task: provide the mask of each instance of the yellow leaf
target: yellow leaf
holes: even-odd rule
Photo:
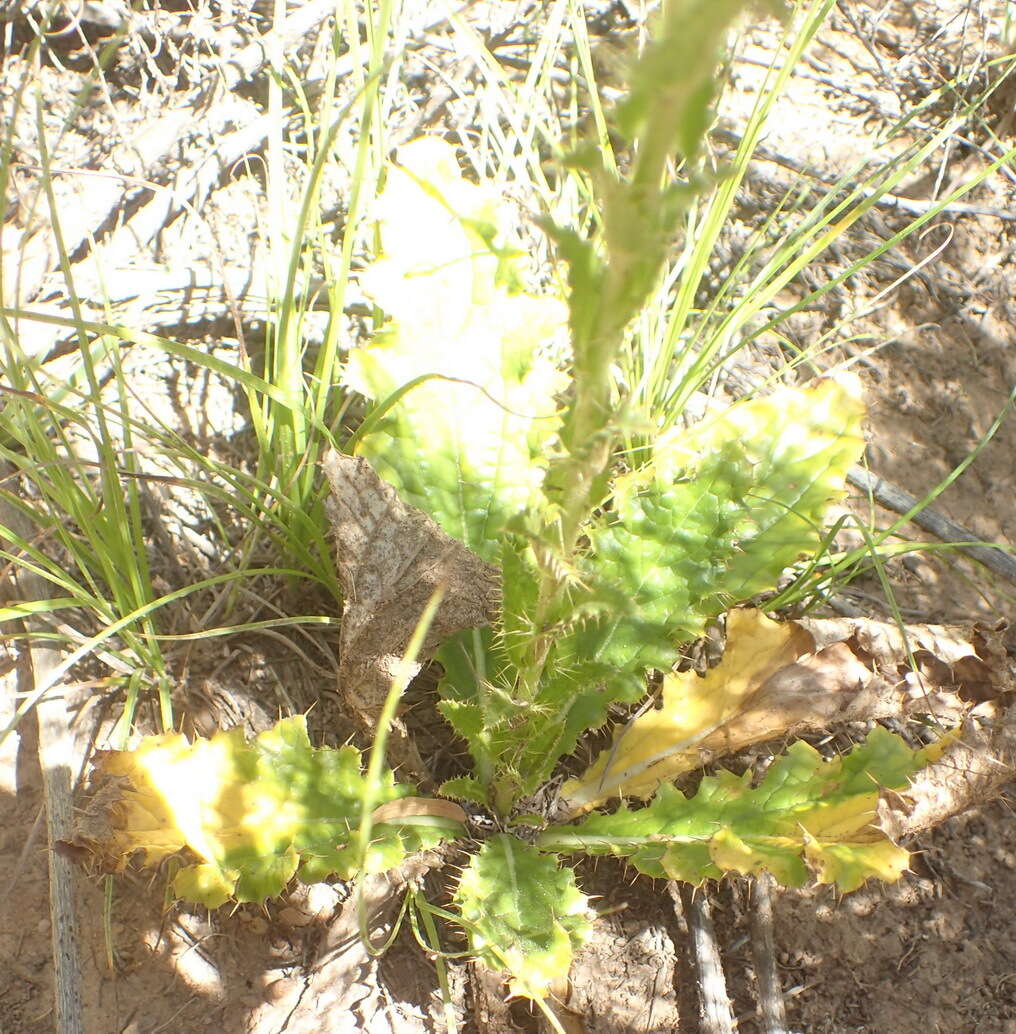
[[[730,720],[773,673],[796,660],[809,637],[791,624],[777,624],[756,610],[736,610],[729,613],[727,631],[728,645],[721,663],[700,678],[694,671],[664,676],[661,707],[642,714],[617,732],[614,742],[580,778],[566,782],[561,794],[575,812],[589,809],[616,795],[649,797],[661,782],[701,766],[703,758],[700,749],[704,740]]]
[[[896,882],[908,868],[909,852],[883,837],[877,841],[864,845],[831,843],[808,837],[805,842],[805,857],[815,872],[817,883],[835,884],[841,892],[847,893],[862,885],[867,878],[874,876],[885,882]]]

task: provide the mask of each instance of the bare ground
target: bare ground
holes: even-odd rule
[[[213,48],[245,70],[244,46],[271,26],[261,8],[168,5],[141,9],[108,66],[107,82],[65,133],[54,163],[75,172],[56,179],[66,205],[73,256],[98,297],[113,290],[123,321],[232,351],[239,321],[251,343],[258,337],[263,194],[256,157],[264,142],[264,74],[256,71],[213,105],[202,92],[214,68]],[[145,875],[116,881],[107,935],[103,886],[79,877],[76,883],[85,1022],[88,1033],[172,1031],[271,1032],[414,1031],[442,1029],[435,968],[406,930],[382,960],[368,958],[351,930],[343,886],[304,889],[268,906],[207,914],[163,902],[163,880]],[[775,893],[777,957],[791,1030],[821,1034],[1013,1034],[1016,1030],[1016,831],[1005,800],[978,809],[917,840],[911,874],[892,887],[870,886],[840,899],[826,889]],[[1004,169],[953,210],[792,320],[791,332],[804,345],[849,313],[850,341],[837,340],[835,356],[854,355],[869,392],[869,464],[876,473],[921,497],[968,455],[1001,410],[1016,380],[1014,172]],[[965,67],[971,79],[927,111],[928,122],[948,116],[987,76],[999,28],[997,5],[958,2],[858,3],[837,6],[774,120],[728,241],[732,255],[762,208],[807,170],[837,176],[880,130]],[[590,1033],[700,1030],[686,919],[664,888],[606,862],[583,873],[604,917],[573,971],[570,1009]],[[0,806],[0,1033],[42,1034],[54,1030],[46,836],[35,727],[27,720],[7,755]],[[327,641],[308,665],[283,643],[250,635],[227,647],[196,647],[174,653],[177,707],[198,732],[241,722],[261,728],[283,709],[309,707],[319,742],[341,743],[352,731],[337,705]],[[1011,616],[1013,589],[955,556],[894,561],[887,572],[908,620],[992,623]],[[134,365],[140,395],[187,431],[198,446],[238,463],[249,454],[240,399],[172,359],[154,365],[149,354]],[[90,62],[110,38],[99,3],[79,26],[51,39],[40,65],[31,69],[21,10],[5,23],[4,103],[26,69],[39,83],[50,128],[58,128]],[[935,507],[989,541],[1016,544],[1016,425],[1011,419]],[[917,202],[942,196],[1013,137],[1016,115],[1012,88],[999,93],[898,195]],[[468,117],[472,72],[450,67],[436,27],[398,98],[403,138]],[[758,1031],[745,886],[727,882],[707,889],[741,1031]],[[456,1011],[466,1030],[536,1030],[538,1022],[462,961],[448,964]],[[166,580],[197,576],[212,564],[185,500],[168,491],[156,499]],[[3,241],[21,233],[20,301],[63,306],[46,229],[15,214]],[[785,291],[788,306],[809,286],[837,275],[872,239],[886,239],[913,214],[882,206]],[[735,62],[728,125],[736,127],[776,30],[755,28],[741,61]],[[470,9],[478,27],[530,24],[539,12],[516,3]],[[12,188],[25,204],[36,183],[28,114]],[[880,587],[874,578],[849,588],[839,603],[884,617]],[[606,41],[627,28],[625,9],[600,4]],[[43,326],[26,329],[38,354],[61,347]],[[189,210],[151,187],[185,183]],[[342,170],[331,173],[336,219],[344,207]],[[443,875],[434,871],[424,885],[437,899],[448,892]],[[744,369],[748,377],[773,359],[753,352]],[[4,679],[13,687],[18,659],[12,651]],[[203,180],[189,183],[209,156],[217,156]],[[434,68],[444,68],[457,90],[446,90]],[[379,928],[389,906],[378,886]],[[858,493],[851,506],[866,515],[869,502]]]

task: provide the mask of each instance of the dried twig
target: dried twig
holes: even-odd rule
[[[35,707],[39,728],[39,754],[44,786],[49,851],[50,913],[54,970],[56,1034],[85,1034],[82,1008],[80,963],[78,955],[75,909],[74,872],[70,861],[52,850],[54,842],[65,839],[72,834],[73,788],[72,764],[77,755],[64,700],[44,697]],[[60,653],[45,638],[28,649],[27,663],[19,673],[20,693],[30,693],[34,687],[47,682],[60,661]],[[49,595],[42,579],[24,566],[17,573],[19,595],[23,601],[45,599]],[[0,516],[5,524],[31,539],[33,531],[22,514],[0,500]],[[10,476],[10,467],[2,472]]]
[[[917,498],[880,477],[873,475],[862,467],[856,466],[848,473],[847,480],[851,485],[870,494],[875,501],[888,509],[901,514],[909,513],[919,502]],[[945,517],[930,507],[925,507],[910,518],[915,523],[945,542],[967,543],[980,541],[977,535],[963,526]],[[982,545],[965,545],[960,547],[969,555],[997,573],[1016,583],[1016,558],[998,547],[986,543]]]
[[[108,266],[103,270],[107,308],[98,310],[86,309],[84,318],[144,329],[148,333],[185,337],[188,327],[199,333],[206,333],[209,326],[232,320],[236,314],[244,324],[265,320],[268,315],[267,298],[256,285],[259,279],[264,282],[261,270],[227,266],[217,271],[206,265],[194,264],[185,268],[158,267],[143,269]],[[69,304],[65,301],[36,307],[17,313],[20,347],[29,355],[51,360],[78,348],[78,334]]]
[[[688,883],[671,883],[668,888],[674,904],[683,912],[690,934],[699,984],[701,1034],[736,1034],[738,1028],[727,989],[708,899],[704,888],[692,888]]]
[[[776,966],[771,893],[774,878],[767,872],[763,871],[749,884],[751,906],[750,915],[752,952],[759,999],[758,1004],[759,1016],[764,1034],[787,1034],[786,1019],[779,977]]]
[[[933,199],[916,199],[874,189],[862,191],[861,197],[880,208],[900,211],[915,216],[924,215],[936,208],[943,214],[966,216],[987,216],[1005,221],[1016,221],[1016,211],[999,207],[956,201],[945,204]],[[760,145],[753,151],[753,159],[757,162],[764,162],[785,168],[799,176],[803,176],[829,187],[837,187],[837,179],[815,166]],[[740,134],[728,129],[720,127],[713,131],[716,137],[736,146],[740,145],[742,138]]]
[[[230,90],[251,79],[267,64],[273,53],[286,54],[310,36],[313,30],[327,18],[335,14],[336,6],[333,0],[313,0],[295,8],[293,13],[277,26],[241,49],[226,64],[224,72],[225,86]]]

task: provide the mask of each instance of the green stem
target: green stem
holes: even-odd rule
[[[371,941],[367,928],[366,900],[362,884],[373,826],[373,814],[378,804],[388,736],[400,700],[413,676],[413,665],[422,648],[427,634],[443,598],[445,590],[444,586],[439,586],[432,595],[417,624],[389,690],[377,724],[377,729],[369,760],[365,781],[366,786],[361,803],[362,811],[359,829],[359,849],[357,891],[357,908],[361,939],[370,954],[382,953],[388,945],[380,948]]]

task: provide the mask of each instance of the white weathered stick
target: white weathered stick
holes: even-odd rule
[[[231,320],[235,312],[243,323],[265,320],[269,312],[263,291],[254,286],[259,272],[232,266],[219,270],[196,264],[185,268],[158,267],[144,268],[119,268],[110,265],[104,270],[112,322],[163,335],[189,327],[206,328],[208,324]],[[28,311],[42,318],[15,318],[20,346],[27,355],[51,360],[78,346],[77,332],[73,326],[46,322],[47,315],[69,321],[74,315],[65,298],[58,303],[32,306]],[[83,318],[106,323],[106,306],[84,306]]]
[[[80,961],[78,955],[74,884],[75,875],[70,862],[53,850],[54,842],[68,838],[72,835],[73,787],[73,766],[78,754],[70,729],[68,714],[63,700],[44,697],[36,707],[39,729],[39,752],[45,795],[50,885],[50,914],[54,970],[56,1034],[86,1034],[82,1012]],[[23,693],[50,679],[61,658],[59,652],[44,639],[28,651],[27,663],[20,674],[23,684],[19,687]],[[16,577],[21,600],[45,599],[49,595],[43,579],[22,568]],[[0,520],[29,540],[35,532],[20,513],[0,501]],[[6,466],[0,473],[9,476],[10,468]]]
[[[923,215],[938,207],[940,213],[967,216],[987,216],[1005,221],[1016,220],[1016,211],[999,207],[955,201],[944,205],[933,199],[916,199],[877,190],[866,190],[862,195],[865,200],[873,200],[875,205],[884,209],[894,209],[915,216]],[[766,162],[786,168],[798,175],[808,177],[831,187],[838,185],[836,178],[814,166],[774,151],[764,146],[757,146],[752,156],[756,162]],[[739,147],[742,140],[741,135],[728,129],[720,127],[714,130],[714,135]]]
[[[776,961],[773,927],[773,914],[771,892],[774,878],[767,872],[763,871],[749,883],[750,891],[750,913],[752,953],[759,998],[759,1014],[764,1034],[787,1034],[786,1018]]]
[[[704,888],[694,888],[683,882],[670,884],[669,889],[672,899],[682,910],[689,930],[699,983],[701,1034],[737,1034],[737,1024],[729,997],[709,904]]]

